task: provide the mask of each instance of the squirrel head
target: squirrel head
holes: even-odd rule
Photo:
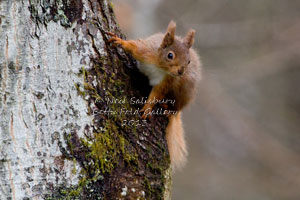
[[[158,51],[159,55],[159,59],[158,64],[163,70],[167,71],[170,75],[175,76],[179,76],[183,75],[186,69],[190,63],[190,59],[189,50],[193,44],[194,42],[195,30],[190,30],[183,39],[175,37],[176,23],[173,21],[171,21],[168,26],[166,34],[165,34],[162,42]]]

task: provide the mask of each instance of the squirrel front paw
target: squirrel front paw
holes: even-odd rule
[[[122,45],[123,44],[123,40],[116,35],[116,34],[109,32],[106,33],[112,37],[107,41],[110,43]]]
[[[153,108],[149,105],[151,104],[147,104],[138,112],[143,113],[141,118],[144,120],[148,119],[146,118],[151,119],[151,115],[150,114],[146,114],[145,112],[147,109],[147,113],[151,113],[152,109]]]

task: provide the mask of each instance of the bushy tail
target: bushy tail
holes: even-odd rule
[[[166,130],[166,136],[170,157],[171,161],[171,165],[173,169],[177,169],[183,167],[186,162],[187,152],[184,135],[184,131],[182,126],[181,113],[176,114],[178,115],[171,115],[169,119],[169,123]]]

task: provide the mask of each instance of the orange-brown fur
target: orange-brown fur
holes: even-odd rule
[[[134,57],[143,64],[150,64],[160,69],[157,73],[163,72],[163,78],[159,83],[154,85],[149,95],[148,100],[151,101],[154,97],[157,99],[171,99],[175,100],[175,104],[165,106],[169,109],[176,111],[180,111],[187,105],[188,105],[195,96],[196,84],[201,77],[200,69],[201,65],[198,55],[191,47],[193,45],[195,32],[194,30],[190,30],[184,38],[179,37],[175,35],[176,24],[172,21],[169,24],[166,34],[155,34],[145,39],[133,40],[123,40],[113,35],[111,41],[122,46],[126,51],[131,53]],[[181,113],[169,116],[169,123],[166,130],[166,137],[172,165],[174,167],[179,167],[183,165],[186,159],[187,152],[182,125],[181,117]],[[148,110],[153,108],[153,104],[148,103],[140,110],[143,111]],[[173,55],[171,60],[168,56],[170,52]],[[144,113],[141,118],[146,119],[147,117]]]

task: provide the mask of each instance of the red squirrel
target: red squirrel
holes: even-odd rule
[[[143,111],[151,111],[154,105],[149,102],[155,98],[159,100],[166,98],[175,99],[175,104],[171,106],[171,110],[178,111],[178,115],[168,115],[169,121],[166,131],[166,137],[172,168],[176,168],[181,167],[185,164],[187,152],[181,117],[181,110],[191,102],[195,95],[197,82],[201,79],[201,63],[199,57],[193,48],[191,48],[194,42],[195,32],[193,29],[188,32],[184,38],[175,35],[176,25],[174,21],[171,21],[168,26],[167,30],[165,34],[159,33],[153,35],[145,39],[131,40],[124,40],[111,33],[109,34],[112,36],[109,41],[120,45],[126,51],[132,54],[133,57],[141,63],[138,66],[139,70],[149,78],[149,83],[152,87],[152,89],[147,102],[141,110],[143,113],[142,118],[145,119],[149,116]]]

